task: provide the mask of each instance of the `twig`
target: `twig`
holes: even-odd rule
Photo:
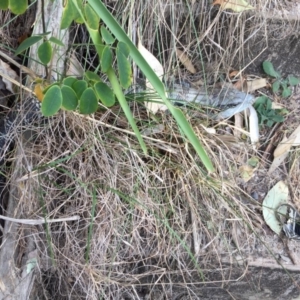
[[[47,223],[52,223],[59,222],[70,221],[79,220],[80,218],[81,217],[77,215],[70,217],[54,219],[17,219],[8,217],[1,215],[0,214],[0,219],[13,222],[22,224],[35,225],[39,225]]]

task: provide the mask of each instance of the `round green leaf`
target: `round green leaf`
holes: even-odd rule
[[[62,95],[62,106],[64,109],[73,111],[77,108],[78,104],[78,100],[77,96],[75,92],[71,87],[64,85],[63,85],[61,89]]]
[[[77,80],[72,86],[73,89],[77,95],[78,98],[80,98],[83,92],[87,89],[88,85],[86,81],[84,80]]]
[[[110,48],[111,47],[105,46],[105,48],[103,50],[101,57],[101,69],[103,72],[107,72],[108,70],[112,65],[112,54]]]
[[[118,47],[116,52],[117,54],[117,62],[119,75],[120,83],[124,89],[128,88],[131,84],[132,73],[130,64],[128,60],[123,53],[123,51],[122,53]]]
[[[43,42],[38,48],[38,56],[41,62],[45,65],[46,65],[51,61],[52,55],[52,47],[49,41],[45,41],[47,42]]]
[[[27,9],[28,7],[28,0],[9,0],[9,8],[12,12],[13,13],[17,15],[23,14]]]
[[[106,44],[113,44],[115,40],[115,39],[112,35],[106,28],[106,27],[102,25],[100,30],[101,32],[102,39],[104,40]]]
[[[86,4],[84,8],[85,16],[86,20],[86,24],[89,28],[94,30],[98,30],[100,19],[96,13],[93,9],[89,4]]]
[[[99,76],[100,75],[98,75],[95,73],[90,71],[86,71],[84,75],[85,79],[88,81],[96,82],[100,82],[101,80]]]
[[[98,101],[96,96],[95,93],[92,88],[87,88],[82,94],[82,95],[80,98],[79,105],[79,109],[80,113],[85,114],[91,114],[97,111],[98,105]]]
[[[110,87],[106,84],[102,82],[99,82],[94,85],[95,92],[101,101],[106,107],[110,107],[114,105],[115,103],[115,97],[114,93]]]
[[[78,81],[75,77],[67,77],[63,79],[63,85],[64,85],[68,86],[72,88],[73,84]]]
[[[42,103],[41,109],[42,113],[45,117],[48,117],[53,115],[58,112],[62,104],[62,93],[60,87],[56,85],[55,85],[48,89],[48,91],[46,93]]]
[[[1,0],[0,3],[0,9],[4,10],[8,9],[9,4],[8,0]]]
[[[130,50],[126,43],[122,42],[119,42],[117,47],[123,54],[126,58],[128,58],[130,51]]]
[[[19,54],[36,43],[40,41],[43,37],[41,36],[32,36],[28,38],[21,43],[15,52],[15,55],[17,55]]]
[[[273,77],[278,78],[280,77],[280,74],[277,72],[275,70],[272,63],[269,61],[264,61],[263,64],[263,69],[266,74]]]

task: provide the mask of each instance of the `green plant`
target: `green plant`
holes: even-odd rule
[[[272,84],[272,90],[274,93],[281,92],[282,97],[286,98],[290,96],[292,92],[291,88],[289,87],[296,85],[300,83],[300,79],[291,75],[284,79],[282,78],[280,73],[275,70],[273,64],[269,61],[264,61],[263,64],[263,69],[266,74],[270,76],[275,78],[275,80]]]
[[[275,123],[283,122],[284,118],[282,114],[286,113],[287,112],[283,109],[273,109],[271,100],[266,96],[259,96],[253,106],[256,110],[258,114],[259,124],[261,126],[265,125],[269,127],[270,127]]]
[[[147,153],[147,148],[133,118],[128,104],[125,98],[123,90],[129,87],[131,83],[131,66],[129,60],[129,56],[136,63],[148,79],[171,113],[174,117],[182,132],[187,138],[194,148],[208,171],[213,172],[214,168],[211,162],[189,123],[179,108],[174,107],[166,97],[165,88],[163,84],[148,64],[120,26],[101,1],[90,0],[86,3],[80,0],[71,0],[66,2],[61,22],[61,29],[67,29],[73,21],[80,23],[84,23],[89,33],[95,47],[100,60],[101,67],[101,71],[106,74],[109,81],[109,85],[101,81],[100,77],[96,74],[88,71],[82,80],[70,78],[64,78],[48,87],[44,90],[45,96],[42,103],[42,113],[46,116],[50,116],[56,113],[59,109],[76,110],[84,114],[90,114],[94,112],[98,109],[98,100],[108,107],[114,105],[116,97],[144,152]],[[47,69],[47,63],[51,60],[52,52],[51,42],[59,45],[61,42],[52,38],[47,39],[48,32],[45,32],[40,35],[32,37],[24,41],[17,50],[17,54],[44,38],[44,42],[40,47],[47,50],[46,52],[40,51],[39,58]],[[112,65],[114,54],[117,59],[117,69]],[[99,31],[100,15],[101,20],[104,24]],[[117,46],[113,47],[116,39],[118,41]]]

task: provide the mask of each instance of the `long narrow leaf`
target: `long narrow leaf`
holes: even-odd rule
[[[213,172],[214,168],[211,162],[199,140],[195,134],[191,126],[186,119],[182,112],[179,108],[175,108],[167,98],[165,94],[165,89],[163,84],[159,78],[156,75],[152,69],[142,56],[138,50],[117,22],[104,5],[101,1],[97,0],[88,0],[88,2],[94,10],[101,18],[102,20],[110,30],[115,37],[120,41],[125,43],[129,47],[130,55],[135,62],[139,67],[157,92],[174,117],[180,127],[198,154],[202,161],[205,166],[209,172]]]

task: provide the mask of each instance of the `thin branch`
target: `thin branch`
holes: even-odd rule
[[[52,223],[59,222],[70,221],[79,220],[80,218],[81,217],[77,215],[70,217],[54,219],[36,219],[17,219],[8,217],[1,215],[0,214],[0,219],[13,222],[22,224],[35,225],[39,225],[47,223]]]

